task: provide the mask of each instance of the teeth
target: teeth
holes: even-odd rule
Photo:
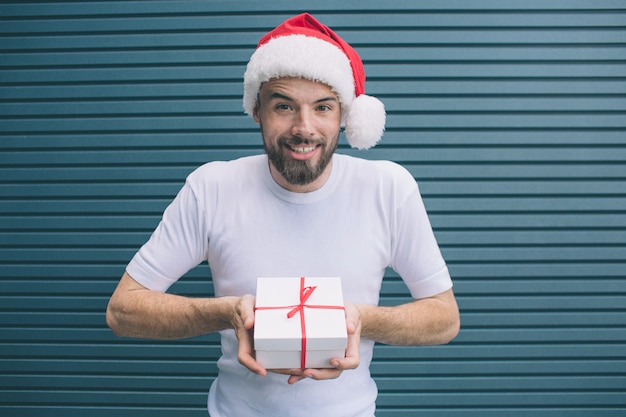
[[[315,146],[309,146],[307,147],[296,147],[292,148],[295,152],[300,153],[307,153],[313,151],[315,148]]]

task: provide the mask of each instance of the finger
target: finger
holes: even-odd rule
[[[290,384],[294,384],[299,381],[305,378],[303,374],[303,370],[299,368],[284,368],[280,369],[269,369],[268,372],[284,375],[289,375],[288,382]]]
[[[252,338],[249,331],[242,328],[238,329],[238,361],[250,371],[262,376],[266,376],[267,372],[264,367],[257,362],[254,355],[254,350],[252,344]]]
[[[273,369],[268,369],[268,373],[269,372],[286,375],[302,375],[303,371],[303,369],[297,368],[271,368]]]
[[[356,369],[360,364],[359,336],[354,336],[349,338],[346,353],[344,358],[334,358],[330,360],[330,364],[336,369],[341,371],[345,370]]]
[[[296,375],[291,375],[288,379],[288,384],[292,385],[304,379],[306,379],[307,378],[301,375],[300,376]]]
[[[346,303],[345,308],[346,326],[348,334],[351,335],[358,333],[360,333],[361,322],[360,321],[360,313],[358,309],[355,305],[350,303]]]
[[[340,370],[353,369],[357,368],[360,363],[360,331],[361,327],[360,322],[360,316],[356,307],[350,304],[346,304],[346,319],[348,336],[346,349],[344,358],[335,358],[331,359],[331,365]]]
[[[241,300],[239,308],[239,313],[243,323],[245,329],[249,330],[254,327],[254,321],[255,315],[254,311],[255,303],[255,298],[250,295],[244,295]]]
[[[238,361],[250,371],[262,376],[266,376],[267,372],[264,367],[257,362],[254,355],[253,339],[254,311],[255,297],[247,295],[242,297],[237,308],[240,319],[240,323],[235,330],[238,341]]]
[[[271,369],[267,371],[270,372],[289,376],[288,381],[289,384],[294,384],[304,379],[308,378],[318,380],[331,379],[335,379],[341,374],[341,370],[333,369],[332,368],[322,369],[309,368],[305,369],[293,368],[295,369]]]
[[[250,371],[260,376],[266,376],[267,372],[264,367],[257,362],[253,356],[247,355],[242,355],[238,358],[240,363]]]
[[[358,337],[353,337],[351,341],[349,337],[349,339],[345,357],[343,358],[333,358],[330,362],[336,369],[343,370],[355,369],[359,366],[360,362],[360,355],[359,348]]]
[[[341,369],[331,368],[318,369],[314,368],[310,368],[303,371],[302,378],[308,378],[316,380],[320,380],[335,379],[341,375],[342,371]]]

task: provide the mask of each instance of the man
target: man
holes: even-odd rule
[[[209,392],[208,409],[212,417],[286,416],[373,417],[377,390],[368,370],[375,342],[399,345],[425,345],[446,343],[456,336],[459,328],[459,315],[448,270],[438,248],[415,181],[405,169],[389,161],[376,162],[335,154],[342,123],[351,146],[364,149],[375,145],[384,131],[385,113],[381,102],[364,94],[364,71],[358,53],[333,32],[306,13],[289,19],[262,38],[244,74],[244,108],[260,126],[266,155],[206,164],[190,175],[152,236],[130,262],[108,305],[107,322],[116,334],[135,337],[182,338],[220,331],[223,355],[218,362],[219,374]],[[330,359],[331,368],[266,370],[255,360],[251,332],[254,326],[254,295],[257,276],[291,277],[308,276],[341,276],[345,301],[348,339],[345,357]],[[188,298],[165,293],[168,287],[189,270],[207,259],[215,287],[215,298]],[[392,307],[377,307],[382,278],[387,267],[395,268],[407,285],[415,301]]]

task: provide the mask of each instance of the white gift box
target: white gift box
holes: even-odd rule
[[[330,358],[345,357],[347,334],[341,280],[337,277],[302,277],[300,278],[258,278],[255,311],[254,342],[257,361],[267,369],[298,368],[330,368]]]

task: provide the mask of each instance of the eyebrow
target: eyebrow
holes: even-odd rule
[[[270,98],[275,99],[280,99],[290,101],[295,101],[293,98],[277,92],[273,92],[270,96]],[[319,103],[323,102],[332,101],[336,102],[338,101],[336,97],[332,96],[327,96],[329,97],[324,97],[319,99],[315,101],[315,103]]]

